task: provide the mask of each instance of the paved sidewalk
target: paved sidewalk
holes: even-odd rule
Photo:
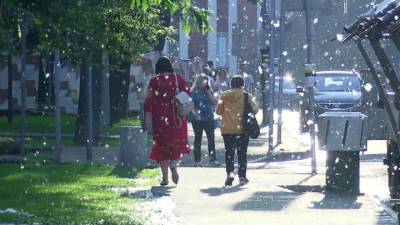
[[[262,135],[259,139],[251,141],[249,149],[249,163],[248,176],[250,183],[244,186],[238,186],[238,177],[235,177],[234,186],[225,188],[223,184],[225,179],[225,168],[223,163],[224,147],[219,131],[216,131],[216,146],[218,158],[221,162],[221,166],[212,166],[208,164],[206,141],[203,142],[203,167],[193,167],[193,161],[192,156],[183,160],[180,171],[180,182],[178,186],[158,187],[153,188],[153,193],[161,195],[170,195],[176,204],[176,215],[182,219],[182,224],[189,225],[195,225],[216,224],[220,225],[259,224],[288,224],[349,225],[360,224],[364,225],[373,224],[397,224],[396,220],[381,205],[376,203],[369,195],[379,194],[384,197],[388,195],[385,170],[381,163],[382,149],[380,143],[373,143],[373,152],[361,157],[361,191],[365,194],[355,198],[348,196],[330,196],[323,193],[322,187],[325,183],[325,177],[324,152],[318,152],[318,175],[311,176],[310,159],[305,151],[309,147],[300,138],[304,138],[287,124],[282,134],[284,143],[275,149],[280,152],[274,158],[267,161],[265,157],[267,149],[267,129],[263,129]],[[191,143],[194,137],[191,132]]]

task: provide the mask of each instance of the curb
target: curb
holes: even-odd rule
[[[366,195],[376,204],[380,207],[382,207],[383,211],[384,211],[392,218],[397,221],[398,221],[398,216],[396,212],[389,206],[387,202],[380,198],[376,195]]]

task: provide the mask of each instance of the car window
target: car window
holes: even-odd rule
[[[327,75],[319,76],[317,74],[316,79],[316,91],[324,92],[329,91],[339,91],[348,92],[357,91],[361,91],[361,85],[359,80],[357,76],[348,75],[348,76],[344,75],[336,76],[332,75],[332,76]]]

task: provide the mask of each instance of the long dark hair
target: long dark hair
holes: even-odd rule
[[[156,74],[169,73],[173,73],[172,63],[171,62],[169,58],[165,56],[162,56],[157,62],[155,68],[155,72]]]

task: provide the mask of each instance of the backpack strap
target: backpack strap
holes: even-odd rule
[[[179,129],[182,127],[182,120],[177,114],[175,106],[177,103],[177,101],[174,95],[173,102],[173,112],[174,116],[173,114],[174,119],[175,127]],[[174,74],[176,86],[176,94],[178,94],[180,90],[179,89],[177,74]]]
[[[178,79],[178,75],[176,74],[174,74],[175,78],[176,90],[176,94],[178,94],[180,90],[179,89]]]

